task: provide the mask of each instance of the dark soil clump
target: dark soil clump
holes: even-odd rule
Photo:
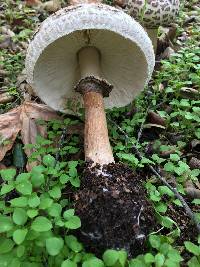
[[[173,204],[170,204],[167,211],[166,215],[168,216],[176,222],[180,229],[181,233],[179,238],[177,238],[176,243],[176,245],[182,246],[187,239],[187,241],[196,242],[198,236],[198,232],[196,227],[191,221],[191,220],[186,213],[183,207],[179,207]],[[200,212],[200,208],[196,206],[191,206],[191,208],[194,213],[196,212]]]
[[[81,217],[82,225],[81,229],[78,233],[79,238],[91,252],[93,252],[99,255],[107,248],[120,249],[126,249],[130,256],[135,256],[145,251],[146,247],[146,239],[148,234],[153,230],[156,223],[153,208],[146,196],[145,190],[143,186],[144,179],[134,174],[132,170],[123,164],[110,164],[105,166],[101,172],[99,167],[92,168],[86,167],[82,180],[81,188],[75,196],[76,200],[76,214]]]

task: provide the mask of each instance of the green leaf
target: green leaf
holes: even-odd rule
[[[177,263],[181,262],[183,259],[180,255],[179,251],[178,251],[175,249],[171,249],[168,253],[167,255],[170,260]]]
[[[1,215],[0,216],[0,233],[2,233],[10,231],[13,227],[13,223],[10,217],[5,216]]]
[[[179,264],[178,263],[173,261],[174,260],[168,259],[166,259],[165,262],[164,266],[169,267],[178,267],[181,265]]]
[[[31,175],[30,173],[21,173],[16,177],[16,181],[15,179],[16,183],[25,182],[29,180]]]
[[[64,220],[65,219],[67,220],[74,216],[75,210],[73,209],[69,209],[63,213]]]
[[[161,241],[159,236],[154,235],[150,235],[149,240],[150,243],[153,248],[159,249],[160,245],[161,245]]]
[[[22,194],[25,195],[31,195],[32,191],[32,184],[28,181],[24,181],[26,182],[21,182],[20,184],[16,185],[16,190]]]
[[[33,193],[29,198],[28,201],[28,205],[33,208],[34,208],[40,205],[40,199],[37,195],[37,193]]]
[[[27,229],[16,229],[18,230],[14,231],[13,236],[13,240],[14,240],[16,244],[20,245],[25,239],[26,235],[28,231]]]
[[[70,176],[66,175],[67,174],[62,174],[59,179],[61,184],[65,184],[66,183],[70,180]]]
[[[183,206],[180,200],[179,199],[175,199],[174,201],[173,199],[173,203],[178,206],[181,207]]]
[[[0,237],[0,255],[3,254],[7,253],[12,250],[14,246],[14,242],[10,239],[2,237]]]
[[[55,158],[49,154],[47,156],[46,154],[43,158],[43,162],[45,166],[46,165],[48,167],[54,167],[55,165]]]
[[[20,267],[21,265],[21,263],[18,258],[12,258],[10,264],[9,262],[9,267]]]
[[[15,145],[13,151],[13,162],[14,166],[16,166],[18,168],[23,168],[25,166],[26,162],[26,158],[23,148],[22,144],[18,143],[16,144]]]
[[[53,200],[52,199],[48,197],[43,197],[45,198],[41,198],[40,201],[41,201],[40,204],[39,208],[42,209],[49,209],[47,208],[51,207],[52,203],[53,205]]]
[[[189,170],[189,166],[184,162],[183,161],[179,161],[179,167],[177,167],[173,170],[179,175],[183,175],[182,174]]]
[[[175,168],[174,164],[170,162],[166,163],[164,166],[164,170],[168,172],[174,172],[174,168]]]
[[[196,205],[200,205],[200,199],[195,199],[191,202]]]
[[[39,174],[43,173],[46,169],[43,165],[36,165],[38,166],[34,166],[31,171],[31,174]]]
[[[175,196],[174,195],[174,193],[166,186],[159,186],[158,189],[161,195],[164,195],[165,194],[171,197]]]
[[[37,216],[38,214],[38,210],[34,209],[29,209],[28,211],[27,209],[27,214],[29,218],[33,218]]]
[[[75,177],[77,176],[77,169],[76,168],[78,164],[78,161],[70,161],[68,162],[69,170],[69,175],[74,178]]]
[[[156,207],[156,211],[163,213],[165,213],[167,210],[167,205],[165,203],[161,202],[157,204],[156,205],[155,209]]]
[[[137,166],[139,162],[139,161],[133,154],[123,153],[117,153],[117,156],[121,159],[127,160],[128,161],[134,165],[135,166]]]
[[[55,186],[51,189],[53,190],[49,190],[49,195],[54,199],[59,199],[61,196],[61,191],[59,186]]]
[[[200,247],[196,245],[189,241],[185,241],[184,244],[187,250],[193,254],[197,256],[199,256],[200,254]]]
[[[17,197],[19,198],[15,198],[10,201],[12,207],[26,207],[28,203],[27,197]]]
[[[77,176],[76,178],[72,178],[70,179],[70,183],[75,187],[77,188],[80,187],[80,180]]]
[[[195,219],[200,225],[200,213],[199,212],[195,212],[194,215],[195,215]]]
[[[161,220],[163,221],[161,222],[163,226],[168,228],[172,228],[173,224],[175,224],[175,223],[170,217],[166,216],[162,216]]]
[[[19,256],[19,258],[23,256],[25,252],[25,246],[21,245],[20,244],[17,248],[16,252],[17,256],[18,258]]]
[[[72,218],[71,216],[67,222],[65,222],[65,227],[69,229],[76,229],[80,227],[81,227],[81,222],[79,217],[77,216],[72,216]]]
[[[160,157],[156,154],[153,154],[152,157],[153,160],[159,164],[160,164],[166,160]]]
[[[66,259],[68,260],[63,261],[61,265],[61,267],[77,267],[77,264],[76,263],[71,261],[72,260]]]
[[[180,160],[180,156],[177,154],[170,154],[170,158],[172,161],[176,161],[175,162]]]
[[[93,258],[91,259],[90,259],[86,261],[83,262],[82,267],[104,267],[104,265],[103,261],[97,258]]]
[[[146,265],[147,264],[143,263],[143,261],[140,261],[142,260],[135,258],[137,259],[132,259],[130,262],[129,267],[146,267]]]
[[[53,217],[60,217],[62,209],[62,206],[61,205],[57,203],[53,203],[52,205],[48,210],[49,215]]]
[[[144,255],[144,259],[145,263],[153,263],[155,261],[154,257],[151,253],[147,253]]]
[[[65,237],[65,241],[68,247],[73,251],[77,253],[81,251],[83,247],[81,243],[78,242],[76,237],[72,235],[69,235]]]
[[[200,267],[200,261],[196,258],[198,257],[192,257],[188,262],[188,267]]]
[[[1,176],[4,181],[12,181],[14,178],[16,174],[16,170],[14,169],[5,169],[0,171]]]
[[[33,187],[37,188],[44,184],[45,182],[44,174],[40,173],[36,173],[38,172],[34,173],[31,175],[31,182],[33,186]]]
[[[4,184],[1,188],[0,194],[2,194],[0,195],[6,194],[14,189],[14,188],[13,184]]]
[[[32,221],[31,229],[32,229],[37,232],[42,232],[49,231],[52,227],[52,223],[46,218],[42,216],[38,216],[38,218],[37,216],[33,222]]]
[[[20,225],[24,225],[26,223],[27,219],[27,215],[25,210],[21,208],[15,208],[13,214],[13,220],[15,224]]]
[[[60,219],[56,219],[55,221],[55,225],[61,227],[62,227],[66,224]]]
[[[58,255],[63,247],[64,243],[64,242],[62,238],[52,237],[47,239],[46,240],[46,248],[49,255],[54,256]]]
[[[124,267],[126,263],[127,259],[127,252],[123,250],[119,250],[121,251],[118,251],[118,260],[122,267]]]
[[[155,265],[156,267],[160,267],[163,266],[165,260],[165,256],[163,254],[159,253],[155,256]]]
[[[116,250],[108,249],[110,250],[106,250],[103,255],[103,259],[107,267],[108,266],[113,266],[118,260],[119,256],[117,251]]]

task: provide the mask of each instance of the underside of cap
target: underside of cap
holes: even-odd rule
[[[128,14],[129,14],[138,21],[144,26],[148,28],[156,28],[160,26],[167,26],[175,21],[178,14],[179,8],[179,4],[180,6],[179,0],[161,0],[163,1],[157,0],[127,0],[126,9]]]
[[[142,27],[133,19],[122,11],[106,5],[98,4],[84,4],[77,6],[69,7],[59,11],[45,20],[31,42],[27,51],[26,64],[27,80],[32,86],[38,95],[43,101],[54,109],[66,112],[76,112],[82,105],[82,99],[81,94],[75,92],[74,88],[80,79],[79,66],[78,67],[77,53],[82,47],[91,46],[95,47],[100,51],[101,57],[100,61],[102,74],[101,78],[106,80],[114,86],[110,96],[104,99],[106,108],[125,106],[131,102],[136,94],[143,89],[145,85],[151,77],[154,66],[154,54],[152,44],[148,36]]]

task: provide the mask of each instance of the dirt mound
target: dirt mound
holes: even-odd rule
[[[107,248],[122,249],[124,247],[131,257],[132,256],[137,255],[145,250],[146,246],[145,242],[147,236],[153,229],[156,223],[152,206],[146,197],[146,193],[143,186],[144,178],[135,175],[131,169],[122,164],[110,164],[105,166],[102,171],[97,167],[92,168],[86,167],[83,177],[80,190],[75,194],[76,204],[76,214],[81,217],[82,225],[81,230],[77,233],[80,239],[89,250],[99,255]]]

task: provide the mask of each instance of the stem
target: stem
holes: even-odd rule
[[[103,97],[101,93],[90,91],[92,92],[87,92],[83,94],[84,103],[85,111],[85,130],[84,134],[85,138],[84,142],[85,150],[85,160],[91,160],[95,163],[99,163],[100,165],[107,164],[114,162],[114,160],[109,140],[108,133],[106,118],[104,110]]]
[[[85,47],[79,51],[78,56],[81,78],[83,82],[79,89],[83,96],[85,112],[85,130],[84,135],[85,157],[86,161],[92,161],[101,165],[108,164],[115,161],[114,159],[109,140],[108,133],[106,117],[104,109],[103,96],[102,94],[105,89],[104,87],[104,83],[101,84],[100,53],[96,48],[92,47]]]
[[[157,47],[158,35],[158,28],[152,29],[146,29],[148,28],[145,29],[148,35],[152,42],[154,50],[155,56],[156,56]]]

